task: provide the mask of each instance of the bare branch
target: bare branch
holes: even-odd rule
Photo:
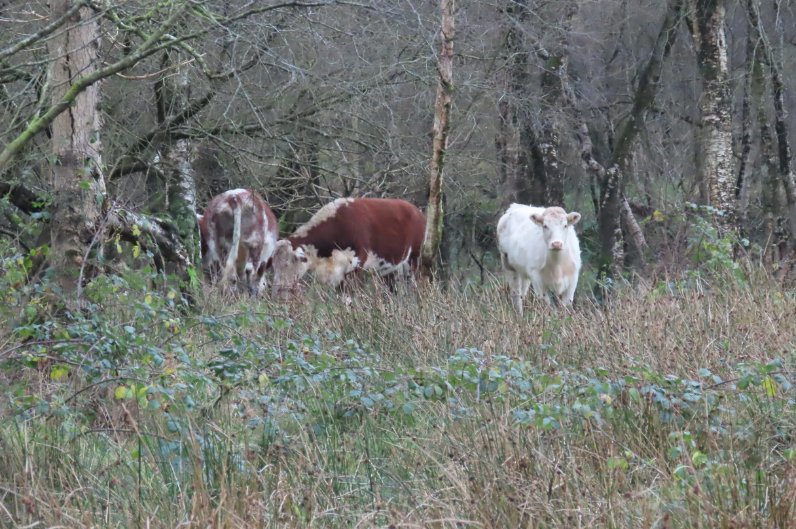
[[[0,62],[13,55],[27,46],[38,41],[53,32],[61,26],[81,8],[89,4],[86,0],[80,0],[62,15],[52,22],[35,33],[0,51]]]

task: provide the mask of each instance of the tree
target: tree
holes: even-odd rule
[[[599,183],[598,218],[598,225],[600,248],[598,259],[598,277],[609,278],[614,274],[614,265],[620,252],[617,242],[621,239],[620,216],[624,213],[632,226],[635,222],[622,192],[623,176],[627,169],[632,147],[643,126],[645,113],[653,105],[660,78],[663,61],[668,55],[674,43],[675,29],[680,20],[682,0],[670,0],[667,6],[665,16],[650,56],[640,75],[629,114],[614,143],[609,161],[605,165],[599,164],[594,155],[588,127],[585,123],[581,123],[578,133],[581,146],[581,159],[587,170],[592,173]],[[633,227],[631,233],[639,237],[640,229]],[[646,243],[639,241],[642,253]]]
[[[84,268],[89,245],[101,220],[105,189],[100,138],[101,120],[98,108],[100,100],[100,83],[92,83],[75,95],[68,112],[61,112],[53,117],[51,128],[52,157],[50,164],[54,200],[51,212],[51,256],[57,284],[66,293],[77,291],[78,275]],[[49,48],[51,60],[52,98],[54,107],[63,99],[81,76],[92,76],[98,71],[99,26],[89,7],[81,7],[71,18],[70,25],[50,39]],[[51,3],[54,16],[62,17],[74,6],[72,0],[55,0]]]
[[[689,27],[697,54],[697,61],[703,84],[703,89],[699,104],[700,114],[700,126],[697,132],[699,153],[697,171],[702,184],[705,202],[717,210],[715,221],[721,232],[726,233],[736,228],[732,136],[732,103],[727,44],[725,32],[726,0],[688,0],[687,8]]]
[[[498,71],[498,130],[495,140],[498,156],[498,169],[501,186],[501,210],[514,202],[526,203],[530,202],[541,203],[538,199],[543,195],[543,182],[538,178],[544,175],[535,174],[531,162],[531,150],[533,130],[527,100],[530,77],[528,71],[528,51],[523,38],[522,26],[527,18],[527,8],[525,0],[510,0],[500,7],[505,20],[505,29],[503,34],[502,53],[505,64]]]
[[[449,126],[449,120],[452,102],[453,86],[452,74],[455,0],[440,0],[441,22],[441,48],[438,64],[438,76],[433,131],[432,155],[430,167],[429,198],[426,213],[427,220],[425,238],[421,253],[421,269],[430,278],[438,263],[438,253],[442,238],[443,222],[442,185]]]

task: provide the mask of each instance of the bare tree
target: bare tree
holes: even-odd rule
[[[426,213],[427,220],[424,244],[421,251],[421,267],[425,275],[431,277],[437,265],[439,248],[442,239],[443,221],[442,193],[443,173],[448,140],[449,120],[452,102],[453,85],[452,70],[453,63],[454,19],[455,0],[440,0],[441,24],[441,48],[438,64],[438,73],[439,77],[437,87],[434,119],[432,155],[430,167],[429,198]]]
[[[600,245],[599,262],[599,277],[610,278],[620,265],[618,261],[622,257],[620,217],[623,213],[630,222],[632,215],[629,205],[623,205],[626,200],[621,192],[623,176],[627,169],[632,146],[643,126],[645,113],[653,105],[660,78],[663,61],[668,55],[674,43],[675,29],[680,20],[682,0],[669,0],[663,23],[657,37],[650,57],[641,73],[628,117],[615,141],[609,161],[605,165],[599,164],[594,155],[588,129],[585,123],[581,124],[578,133],[581,145],[581,158],[586,169],[593,174],[599,183],[598,220]],[[633,227],[630,234],[636,238],[642,252],[646,243],[639,239],[641,232],[637,227]]]

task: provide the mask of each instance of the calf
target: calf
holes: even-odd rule
[[[289,237],[278,242],[273,258],[274,277],[273,288],[274,295],[283,295],[296,289],[303,275],[310,269],[320,282],[336,286],[340,285],[346,276],[356,270],[370,270],[381,276],[407,275],[416,270],[425,231],[425,218],[418,208],[408,202],[398,199],[364,198],[340,198],[322,207],[306,224],[300,227]]]
[[[228,290],[234,285],[247,288],[250,293],[257,294],[262,291],[266,283],[265,270],[274,250],[278,236],[276,217],[260,196],[251,190],[235,189],[223,193],[213,198],[209,203],[203,215],[196,215],[200,232],[203,269],[213,282],[220,280],[224,289]]]
[[[518,204],[512,204],[497,223],[497,235],[501,261],[508,280],[515,309],[521,316],[523,299],[531,284],[535,294],[550,303],[547,293],[549,289],[565,306],[572,303],[578,280],[581,263],[579,243],[574,227],[582,216],[576,212],[568,213],[560,207],[544,208]]]

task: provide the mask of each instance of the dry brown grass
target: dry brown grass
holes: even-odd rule
[[[207,313],[249,310],[289,322],[285,326],[235,329],[236,337],[257,339],[280,351],[303,336],[315,336],[317,345],[344,360],[353,354],[339,344],[351,339],[373,356],[364,361],[374,370],[417,380],[419,373],[447,372],[451,356],[461,349],[478,349],[487,368],[504,356],[529,362],[525,375],[539,389],[531,399],[499,398],[451,386],[442,400],[419,400],[411,417],[382,407],[354,408],[344,392],[329,399],[323,386],[311,385],[295,396],[300,414],[281,417],[282,436],[266,440],[262,428],[245,428],[246,419],[268,415],[246,395],[257,387],[238,386],[204,412],[184,412],[194,434],[183,437],[186,461],[181,474],[150,448],[140,460],[130,457],[140,438],[85,435],[60,447],[50,438],[54,425],[20,421],[0,427],[0,520],[5,524],[83,527],[489,527],[661,527],[795,527],[796,467],[791,452],[796,426],[792,390],[780,384],[775,395],[766,395],[766,386],[738,387],[744,364],[755,367],[780,358],[776,374],[791,379],[796,361],[796,294],[759,277],[752,286],[700,282],[678,291],[625,289],[609,304],[600,307],[581,295],[577,307],[568,311],[533,302],[522,318],[515,315],[501,285],[443,291],[433,286],[390,294],[369,285],[353,293],[350,306],[340,302],[339,294],[312,291],[308,302],[288,305],[264,302],[254,307],[208,299]],[[722,376],[724,382],[700,386],[700,391],[718,401],[715,413],[674,411],[677,420],[670,422],[646,393],[639,402],[627,390],[657,383],[654,376],[702,381],[701,368]],[[519,423],[513,412],[537,405],[564,408],[559,429]],[[133,413],[135,428],[174,438],[162,420]],[[592,380],[620,382],[633,376],[627,387],[596,396],[588,392]],[[599,408],[605,420],[581,420],[569,410],[580,401]],[[218,349],[196,326],[196,354],[211,354]],[[560,377],[560,383],[544,388],[543,376]]]

